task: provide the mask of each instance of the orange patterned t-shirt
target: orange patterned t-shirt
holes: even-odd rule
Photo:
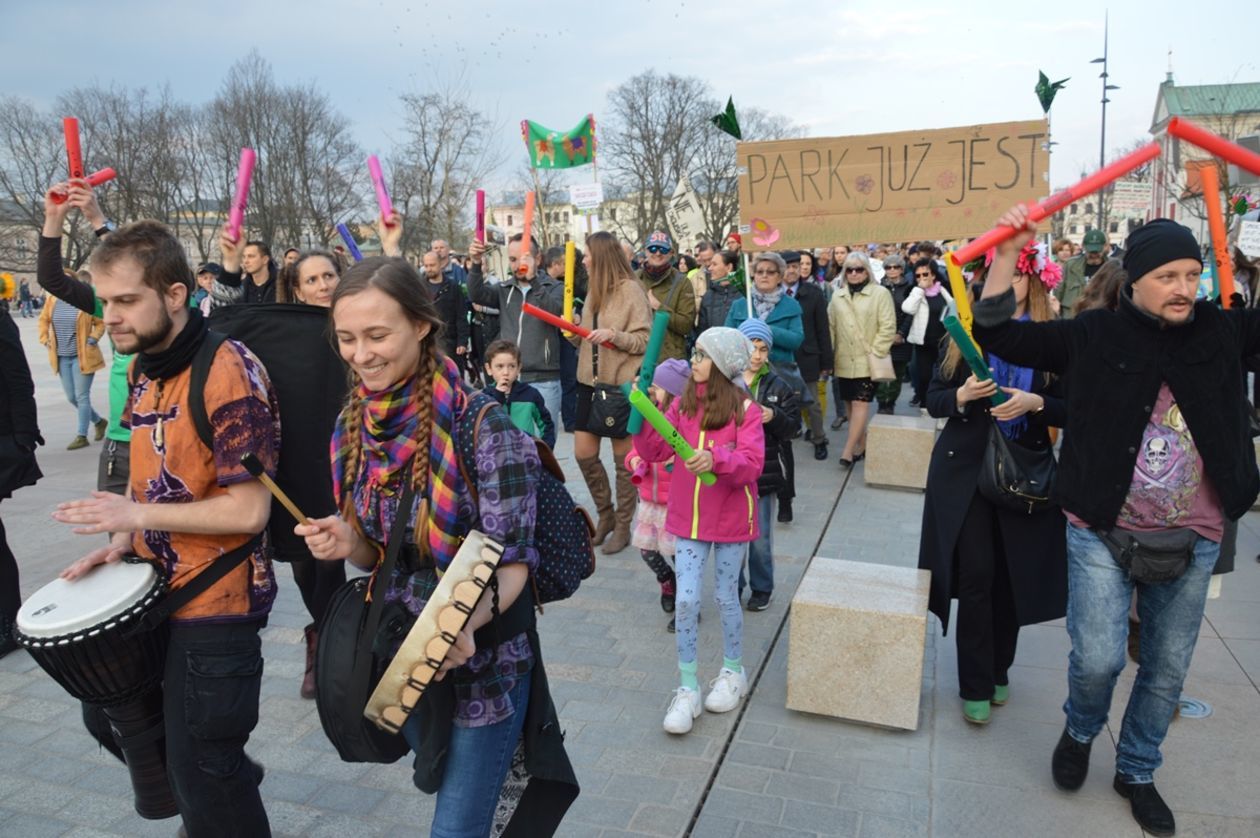
[[[252,451],[274,476],[280,445],[279,412],[274,390],[265,368],[243,344],[229,339],[217,349],[203,392],[206,414],[213,429],[213,452],[200,439],[189,409],[190,367],[168,379],[152,380],[135,372],[122,418],[122,427],[131,429],[130,483],[133,500],[142,503],[184,503],[206,500],[226,493],[225,487],[253,479],[241,463],[241,455]],[[209,623],[257,619],[268,613],[275,596],[275,576],[264,544],[244,563],[176,613],[171,619]],[[133,535],[133,548],[137,555],[162,562],[170,576],[172,589],[179,589],[220,556],[248,541],[254,534],[211,535],[144,530]]]

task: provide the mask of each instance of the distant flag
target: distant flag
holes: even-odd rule
[[[1044,72],[1039,71],[1039,80],[1035,88],[1039,101],[1043,109],[1043,113],[1048,113],[1051,107],[1053,101],[1058,91],[1064,87],[1069,78],[1051,83]]]
[[[738,121],[734,104],[733,103],[733,97],[728,97],[728,102],[725,111],[711,118],[711,122],[721,130],[738,140],[742,140],[742,133]]]
[[[593,115],[589,114],[570,132],[557,132],[529,120],[522,120],[521,125],[522,135],[529,155],[531,168],[560,169],[577,167],[593,163],[595,159],[595,121]]]

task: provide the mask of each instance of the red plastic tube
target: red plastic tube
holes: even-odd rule
[[[1174,116],[1169,122],[1167,129],[1168,133],[1202,148],[1223,159],[1260,176],[1260,155],[1203,128],[1194,123]]]
[[[566,320],[528,303],[524,303],[522,308],[523,312],[558,328],[576,334],[584,339],[590,336],[591,330]],[[600,345],[610,349],[616,348],[612,342],[604,342]]]
[[[89,186],[93,188],[97,187],[116,178],[116,171],[111,167],[106,167],[87,176],[86,181]],[[68,198],[67,193],[53,193],[51,197],[54,203],[60,204],[65,202]]]
[[[77,118],[66,116],[63,120],[63,129],[67,154],[69,174],[70,178],[84,178],[84,171],[80,142],[79,125]]]

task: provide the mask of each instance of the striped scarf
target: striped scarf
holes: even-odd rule
[[[412,397],[416,383],[413,377],[388,390],[373,394],[360,385],[353,397],[363,402],[362,428],[358,440],[349,439],[342,422],[337,422],[332,439],[334,497],[341,499],[345,491],[355,492],[357,486],[348,486],[343,464],[353,444],[361,448],[359,473],[353,479],[364,484],[357,494],[356,512],[364,522],[376,511],[381,514],[398,503],[381,503],[382,496],[400,495],[402,473],[420,445],[418,422],[419,407]],[[445,569],[458,551],[462,539],[457,535],[458,499],[463,489],[453,432],[457,417],[463,412],[466,402],[457,367],[450,359],[444,358],[433,379],[427,503],[422,503],[422,508],[427,506],[427,551],[440,571]],[[382,535],[389,532],[393,521],[380,520],[378,524]]]

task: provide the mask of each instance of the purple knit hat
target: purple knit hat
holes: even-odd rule
[[[690,365],[685,361],[678,359],[667,359],[656,366],[653,377],[652,384],[660,388],[675,397],[681,396],[691,373]]]

